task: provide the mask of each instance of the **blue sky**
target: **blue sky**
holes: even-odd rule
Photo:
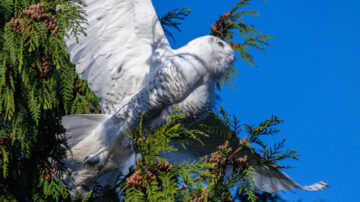
[[[248,22],[259,28],[264,33],[276,36],[270,42],[273,48],[267,48],[267,54],[257,51],[252,52],[259,67],[253,67],[238,60],[236,64],[239,77],[234,90],[227,88],[221,92],[222,100],[218,103],[228,111],[235,114],[244,123],[257,123],[274,115],[278,116],[285,121],[281,126],[282,132],[278,139],[268,139],[269,143],[285,137],[289,148],[298,149],[300,153],[300,161],[288,161],[284,163],[297,167],[286,171],[292,178],[302,185],[307,185],[322,180],[328,180],[330,186],[327,190],[319,192],[308,192],[297,190],[292,193],[280,193],[284,198],[290,201],[320,201],[327,202],[348,201],[359,201],[353,196],[359,190],[360,172],[360,164],[358,160],[360,153],[360,127],[360,50],[360,15],[358,11],[360,7],[360,2],[355,0],[342,1],[328,0],[281,0],[264,2],[260,0],[253,0],[252,4],[246,8],[257,10],[262,16],[257,18],[247,18]],[[181,33],[175,33],[176,43],[170,40],[174,49],[195,38],[208,34],[210,25],[222,14],[230,10],[238,1],[234,0],[196,0],[190,1],[170,0],[152,0],[159,16],[172,9],[186,7],[194,11],[183,23]]]

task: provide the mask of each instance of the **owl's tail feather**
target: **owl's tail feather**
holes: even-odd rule
[[[74,115],[66,116],[62,117],[62,124],[65,129],[65,133],[70,152],[68,152],[67,157],[66,165],[68,170],[66,175],[64,175],[62,180],[64,184],[69,185],[71,190],[79,189],[78,185],[85,184],[98,175],[98,171],[84,167],[84,158],[88,155],[97,151],[101,147],[101,143],[99,139],[94,136],[94,132],[97,127],[102,123],[110,118],[110,115],[100,114],[84,114],[82,115]]]
[[[101,141],[98,129],[102,127],[104,122],[110,119],[112,115],[100,114],[84,114],[82,115],[74,115],[62,117],[62,124],[66,130],[66,136],[68,145],[71,151],[67,156],[68,160],[66,161],[67,173],[63,176],[61,180],[64,184],[69,186],[71,195],[78,196],[84,196],[96,186],[99,185],[103,186],[108,185],[113,185],[117,181],[119,176],[127,174],[129,167],[135,164],[133,153],[131,149],[125,148],[120,144],[118,146],[119,150],[117,154],[113,154],[113,158],[109,160],[101,171],[91,166],[85,166],[84,162],[84,158],[90,154],[94,154],[97,151],[105,146]]]
[[[77,115],[63,116],[62,119],[62,124],[66,131],[67,132],[65,132],[68,145],[71,149],[73,147],[93,132],[93,130],[97,128],[99,124],[106,120],[110,118],[110,115],[102,114],[83,114],[81,115]]]
[[[253,178],[255,185],[259,190],[270,193],[276,193],[280,190],[289,191],[293,190],[295,188],[304,190],[309,191],[319,191],[324,189],[328,187],[327,182],[328,181],[321,181],[312,185],[306,186],[301,186],[298,184],[287,175],[279,169],[273,168],[266,169],[265,167],[254,165],[253,167],[257,173],[253,175]]]

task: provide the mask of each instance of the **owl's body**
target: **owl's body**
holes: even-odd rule
[[[132,143],[125,133],[130,133],[139,125],[143,111],[145,127],[156,128],[163,124],[175,109],[186,116],[183,122],[194,123],[207,117],[209,111],[214,107],[215,91],[215,84],[229,68],[234,60],[233,49],[224,41],[214,36],[204,36],[193,40],[181,48],[175,50],[170,47],[150,0],[86,0],[87,5],[86,10],[88,22],[87,36],[82,36],[78,39],[71,38],[67,40],[68,49],[72,63],[76,64],[76,70],[80,78],[87,81],[90,88],[101,100],[102,115],[76,115],[63,117],[62,123],[66,130],[68,144],[71,148],[67,160],[68,174],[62,179],[77,194],[83,195],[87,191],[84,187],[93,185],[94,179],[104,185],[112,183],[119,172],[126,172],[129,166],[134,165]],[[263,191],[272,192],[280,189],[290,190],[294,188],[304,188],[298,185],[279,170],[269,172],[260,172],[256,177],[255,185]],[[191,157],[199,158],[189,149],[181,154],[184,158]],[[224,142],[216,142],[210,137],[208,144],[221,144]],[[318,191],[325,186],[313,188]],[[170,158],[179,160],[176,155]],[[265,181],[270,186],[263,186]],[[290,186],[279,186],[285,183]]]
[[[73,145],[71,156],[69,154],[69,159],[79,162],[85,159],[85,164],[92,166],[79,167],[72,172],[73,179],[72,183],[76,186],[87,184],[92,180],[106,173],[118,168],[132,166],[128,163],[124,164],[133,153],[131,146],[131,142],[123,133],[130,133],[138,127],[141,119],[142,113],[145,112],[144,123],[148,128],[157,128],[167,121],[171,113],[177,110],[177,113],[181,113],[185,115],[184,122],[191,123],[195,123],[207,117],[208,113],[214,107],[215,93],[215,82],[219,78],[227,71],[234,59],[232,48],[220,39],[210,36],[204,36],[193,41],[181,48],[170,52],[155,63],[157,65],[156,70],[152,78],[143,89],[138,92],[124,104],[116,106],[103,102],[102,105],[106,105],[105,109],[115,109],[112,115],[105,115],[103,119],[99,124],[89,135],[76,143],[70,143]],[[194,51],[197,45],[198,53]],[[213,57],[207,57],[210,53]]]

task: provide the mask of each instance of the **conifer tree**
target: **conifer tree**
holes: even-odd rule
[[[52,201],[71,200],[66,187],[62,185],[59,179],[66,169],[64,164],[66,155],[68,149],[61,121],[62,116],[71,114],[100,113],[99,101],[87,86],[86,82],[79,79],[75,71],[75,67],[70,63],[64,39],[68,33],[76,37],[87,32],[83,28],[85,21],[82,0],[51,0],[47,1],[33,0],[1,0],[0,5],[0,113],[1,117],[0,128],[0,200],[35,201]],[[257,196],[276,201],[277,197],[256,192],[251,177],[252,171],[248,165],[254,150],[253,145],[258,143],[265,151],[265,157],[257,159],[258,163],[265,166],[276,166],[278,161],[288,158],[298,159],[295,150],[280,151],[285,142],[281,142],[273,147],[269,147],[261,141],[260,136],[277,134],[279,130],[273,128],[282,121],[275,117],[262,122],[256,127],[252,125],[241,125],[237,119],[232,117],[222,110],[213,114],[194,129],[186,128],[177,121],[182,120],[182,115],[173,115],[165,125],[154,131],[143,131],[141,126],[130,136],[134,141],[134,149],[139,157],[136,162],[136,167],[126,176],[122,176],[118,184],[95,188],[83,201],[118,201],[115,191],[120,192],[125,201],[232,201],[231,192],[237,182],[241,183],[236,197],[243,200],[255,201]],[[245,24],[243,15],[259,15],[254,11],[238,11],[242,6],[248,4],[251,0],[240,0],[231,11],[221,16],[210,28],[211,34],[228,41],[239,54],[240,58],[255,66],[255,63],[249,51],[251,46],[262,50],[271,36],[260,33],[255,27]],[[204,136],[217,136],[223,138],[224,144],[219,146],[215,152],[195,162],[184,162],[180,164],[171,164],[161,157],[161,152],[176,152],[176,148],[168,144],[173,139],[181,139],[184,146],[201,141]],[[170,29],[179,30],[180,21],[192,11],[187,9],[175,9],[163,16],[160,20],[167,35],[175,40]],[[234,66],[218,83],[218,87],[222,88],[228,84],[232,87],[236,76],[236,70]],[[230,179],[225,179],[224,172],[227,165],[232,165],[234,173]],[[233,41],[234,34],[240,34],[243,41]]]
[[[60,176],[64,170],[64,161],[67,148],[63,129],[60,122],[63,115],[75,113],[87,113],[99,111],[97,107],[98,100],[87,87],[85,82],[78,80],[74,67],[69,60],[64,38],[69,29],[74,36],[85,32],[80,24],[85,23],[82,0],[56,0],[49,1],[27,0],[1,0],[0,5],[0,146],[0,201],[12,200],[23,201],[57,201],[68,197],[67,188],[61,185],[59,179],[55,176]]]

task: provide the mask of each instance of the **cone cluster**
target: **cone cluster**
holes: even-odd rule
[[[42,4],[40,3],[33,5],[29,6],[29,8],[25,10],[23,10],[18,18],[11,18],[10,23],[10,30],[20,34],[24,34],[24,31],[29,31],[30,26],[31,27],[32,23],[38,24],[39,22],[43,22],[47,25],[48,30],[52,35],[56,35],[60,30],[59,26],[57,24],[54,16],[51,16],[51,17],[46,14]],[[27,18],[31,20],[29,20],[25,19]]]
[[[210,170],[211,173],[215,174],[220,178],[224,176],[225,174],[226,165],[231,164],[233,167],[234,171],[239,167],[243,170],[248,168],[249,164],[247,155],[241,157],[237,157],[236,155],[238,151],[231,153],[227,152],[232,150],[228,141],[226,141],[224,145],[220,145],[217,152],[212,153],[209,158],[206,154],[205,159],[205,163],[211,164],[215,164],[215,166],[211,169]],[[246,141],[246,137],[245,139],[241,141]]]
[[[189,201],[191,202],[203,202],[205,199],[205,194],[208,194],[209,190],[208,191],[208,187],[204,187],[202,191],[200,196],[196,195],[194,199],[192,200]]]
[[[43,176],[45,180],[49,180],[53,177],[56,170],[56,166],[55,163],[51,163],[50,167],[49,168],[45,168],[43,171]]]
[[[173,167],[171,164],[165,163],[156,162],[155,164],[160,171],[169,172]]]
[[[249,164],[248,160],[248,156],[246,154],[244,157],[240,157],[235,159],[234,162],[234,166],[238,167],[239,165],[243,171],[244,169],[248,168]]]
[[[229,20],[232,14],[229,12],[221,16],[220,17],[214,24],[210,26],[211,31],[211,35],[218,37],[226,36],[229,31],[229,30],[233,28],[233,25]]]
[[[81,80],[77,79],[76,78],[75,83],[73,87],[73,91],[74,93],[78,93],[81,94],[83,89],[82,88],[81,84],[80,86],[80,81]]]
[[[131,176],[126,179],[126,185],[129,189],[129,187],[134,187],[137,189],[145,189],[146,185],[151,182],[156,182],[158,185],[160,190],[161,188],[162,190],[162,186],[160,182],[160,175],[159,171],[166,172],[170,172],[173,167],[171,164],[167,163],[162,163],[157,161],[156,163],[155,161],[155,165],[157,169],[150,168],[146,168],[142,163],[139,163],[138,166]]]
[[[50,63],[48,61],[48,57],[44,55],[43,57],[42,55],[41,61],[41,65],[42,71],[40,75],[41,78],[46,78],[50,77],[52,67],[51,69],[51,67]]]
[[[133,186],[137,188],[140,188],[142,184],[143,179],[141,174],[140,170],[136,169],[138,170],[135,170],[133,174],[129,177],[126,180],[126,185],[129,187]]]

